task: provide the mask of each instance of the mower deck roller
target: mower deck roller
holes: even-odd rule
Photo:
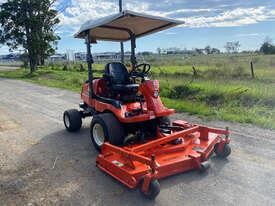
[[[231,152],[229,145],[228,129],[223,130],[197,125],[193,125],[181,120],[170,123],[168,116],[174,114],[176,110],[167,108],[161,101],[159,84],[158,80],[151,80],[147,77],[152,66],[147,63],[138,64],[135,53],[136,45],[136,39],[157,32],[182,24],[182,21],[142,14],[130,11],[125,11],[94,21],[87,21],[74,37],[86,39],[87,51],[88,81],[82,85],[80,110],[68,110],[64,112],[63,118],[66,129],[70,132],[78,131],[82,124],[82,118],[93,117],[91,123],[91,139],[96,149],[100,152],[95,163],[102,170],[132,189],[139,187],[146,197],[154,199],[160,191],[159,179],[172,175],[194,169],[205,171],[209,166],[208,160],[213,151],[220,157],[226,158]],[[131,68],[127,68],[122,62],[111,62],[106,64],[103,76],[99,78],[93,78],[93,60],[91,52],[91,44],[98,40],[117,41],[131,41]]]
[[[159,137],[142,144],[129,145],[122,147],[117,147],[108,143],[105,143],[102,148],[101,154],[97,157],[96,163],[99,168],[112,176],[130,188],[134,189],[139,186],[143,193],[150,198],[155,198],[152,193],[156,195],[156,191],[150,191],[150,184],[151,182],[168,176],[194,169],[203,170],[205,169],[205,164],[214,150],[215,146],[219,149],[220,154],[223,153],[224,146],[230,142],[228,129],[224,130],[195,125],[191,125],[183,121],[179,120],[172,123],[178,129],[170,134],[165,134],[159,133]],[[182,139],[178,144],[174,144],[173,141],[178,139]]]

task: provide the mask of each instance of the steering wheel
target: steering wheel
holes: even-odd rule
[[[148,74],[151,69],[151,68],[150,64],[144,63],[137,65],[134,70],[132,70],[130,74],[132,75],[130,76],[135,76],[143,78]]]

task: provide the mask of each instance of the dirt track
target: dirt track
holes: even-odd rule
[[[220,160],[215,157],[211,158],[212,166],[207,174],[202,175],[195,171],[170,177],[160,181],[162,191],[155,201],[149,201],[143,198],[138,191],[131,191],[95,167],[95,159],[97,154],[93,148],[89,135],[89,119],[85,120],[82,130],[76,134],[66,133],[62,121],[62,114],[65,109],[76,108],[79,102],[79,95],[68,91],[43,87],[19,81],[0,79],[0,205],[132,205],[261,205],[275,205],[275,131],[261,129],[253,126],[213,121],[206,124],[219,127],[229,126],[232,131],[232,155],[226,160]],[[197,118],[180,114],[173,118],[183,118],[195,122],[202,122]]]

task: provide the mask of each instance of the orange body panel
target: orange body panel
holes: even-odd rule
[[[175,110],[173,109],[167,109],[163,104],[161,100],[159,95],[160,91],[159,86],[159,82],[156,80],[146,80],[141,84],[139,88],[140,92],[144,95],[146,103],[147,103],[147,109],[155,112],[156,117],[165,116],[175,113]]]
[[[143,82],[139,88],[140,92],[144,95],[145,100],[142,104],[143,113],[129,117],[126,117],[125,113],[142,108],[139,102],[130,103],[122,104],[121,108],[117,108],[111,104],[105,103],[96,99],[89,98],[89,83],[84,84],[82,90],[81,94],[81,98],[85,103],[93,108],[99,112],[104,112],[108,111],[114,113],[119,120],[124,123],[132,123],[145,121],[153,119],[157,117],[163,116],[167,116],[176,112],[172,109],[168,109],[163,105],[159,96],[156,99],[154,96],[154,91],[159,91],[159,85],[157,80],[148,80]],[[95,94],[100,96],[107,97],[109,96],[109,91],[105,84],[103,79],[97,79],[93,81],[93,90]]]

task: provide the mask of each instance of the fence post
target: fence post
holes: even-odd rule
[[[197,71],[194,64],[192,66],[193,72],[193,76],[197,77],[198,75]]]
[[[254,80],[255,77],[254,70],[254,66],[252,60],[250,63],[251,71],[251,75]]]
[[[80,64],[80,72],[86,71],[85,70],[83,64]]]

